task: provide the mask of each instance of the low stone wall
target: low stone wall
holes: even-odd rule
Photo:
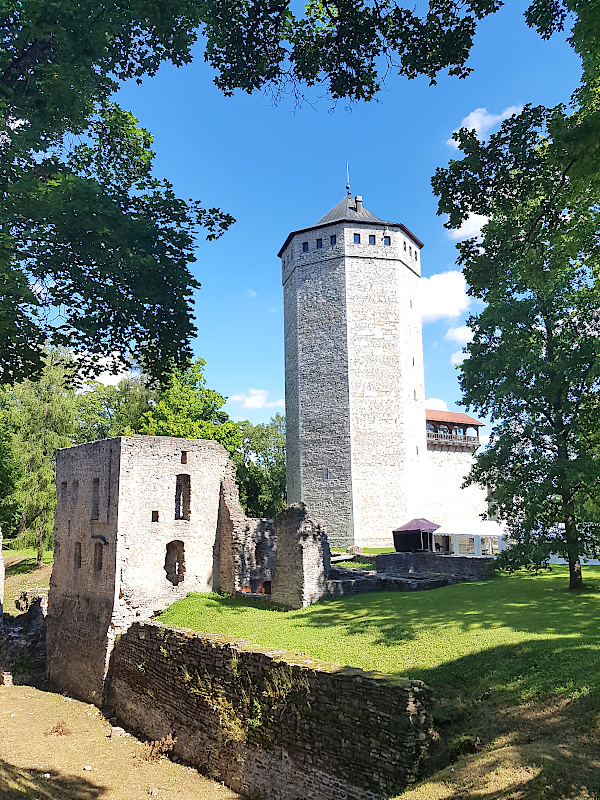
[[[456,556],[424,552],[410,553],[395,552],[376,555],[376,568],[378,573],[407,576],[412,573],[417,574],[444,575],[456,581],[477,581],[493,578],[495,559],[492,557]]]
[[[312,661],[280,650],[262,650],[240,640],[165,627],[154,623],[136,623],[116,641],[107,681],[106,703],[126,726],[156,741],[170,734],[176,738],[174,754],[238,792],[266,800],[379,800],[398,793],[414,779],[418,766],[431,738],[431,690],[420,682]]]

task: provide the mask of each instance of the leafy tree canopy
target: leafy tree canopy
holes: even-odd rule
[[[247,422],[244,427],[240,450],[234,457],[241,502],[248,516],[272,518],[284,508],[286,503],[286,486],[285,417],[278,413],[266,424],[251,425]]]
[[[191,295],[198,285],[189,272],[195,233],[204,226],[210,239],[220,235],[234,220],[228,215],[176,197],[169,183],[152,176],[152,137],[138,125],[134,117],[109,101],[121,80],[154,73],[165,59],[177,64],[188,62],[199,22],[198,9],[186,0],[169,3],[169,10],[151,2],[99,5],[88,1],[74,5],[64,0],[20,0],[0,3],[0,192],[0,382],[7,383],[37,374],[43,365],[45,343],[72,347],[83,353],[78,366],[90,375],[98,370],[98,354],[110,354],[120,365],[136,358],[152,377],[164,380],[172,363],[184,364],[191,354],[189,343],[194,331],[191,313]]]
[[[275,92],[323,83],[333,98],[372,99],[390,68],[409,78],[425,74],[433,83],[440,71],[461,77],[470,72],[467,61],[478,22],[499,9],[503,0],[429,0],[421,11],[390,0],[309,0],[303,13],[294,13],[290,0],[175,0],[166,4],[135,0],[128,3],[56,0],[2,0],[0,8],[0,382],[9,383],[37,374],[43,365],[45,343],[72,347],[82,353],[80,367],[90,375],[98,369],[98,354],[112,353],[115,362],[130,363],[134,358],[151,377],[164,381],[173,363],[182,367],[191,356],[192,321],[191,296],[197,285],[189,273],[196,231],[205,226],[209,239],[221,234],[233,221],[227,213],[176,197],[170,184],[152,176],[151,136],[130,115],[109,100],[122,80],[153,75],[165,60],[177,65],[191,61],[192,47],[200,34],[205,38],[205,58],[216,70],[215,83],[226,93],[269,88]],[[575,159],[581,177],[599,173],[600,114],[598,104],[600,17],[597,0],[532,0],[525,20],[545,37],[575,22],[569,40],[583,61],[583,82],[576,99],[577,113],[556,121],[554,138],[563,163]]]
[[[148,385],[148,380],[142,375],[133,375],[123,379],[115,386],[94,382],[76,397],[76,429],[74,445],[113,437],[134,435],[140,432],[143,415],[150,410],[156,401],[157,391]]]
[[[42,547],[51,543],[56,503],[55,470],[55,453],[57,449],[72,446],[75,430],[75,393],[72,387],[72,378],[75,367],[69,353],[54,350],[45,352],[44,366],[40,378],[35,381],[26,380],[3,390],[0,396],[0,412],[5,425],[10,429],[18,476],[15,490],[10,499],[18,507],[20,516],[17,531],[23,544],[38,544],[38,560],[41,564]]]
[[[183,438],[216,440],[232,454],[240,447],[242,435],[240,424],[233,422],[221,408],[226,403],[226,398],[205,386],[204,368],[206,364],[205,359],[198,358],[188,364],[187,369],[174,369],[155,406],[143,415],[140,426],[140,433],[148,435],[174,436]]]
[[[509,564],[544,564],[551,550],[569,558],[572,589],[581,585],[580,556],[595,554],[599,544],[597,527],[589,525],[589,504],[600,488],[599,452],[596,432],[600,392],[600,244],[597,233],[600,225],[600,184],[583,187],[557,159],[549,130],[560,111],[526,107],[522,114],[504,122],[499,133],[492,135],[487,143],[480,143],[472,132],[460,131],[457,140],[466,157],[437,172],[433,182],[440,199],[440,209],[449,213],[449,227],[457,227],[472,212],[489,217],[481,236],[459,244],[459,261],[471,286],[470,292],[487,303],[482,313],[469,319],[474,336],[461,369],[460,379],[465,404],[492,418],[493,426],[490,448],[479,456],[469,479],[490,486],[498,515],[508,523],[516,546],[505,556]]]

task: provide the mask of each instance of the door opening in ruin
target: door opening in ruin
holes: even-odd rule
[[[94,548],[94,572],[101,572],[103,565],[103,544],[99,542],[96,542]]]
[[[93,478],[92,493],[91,520],[99,520],[99,478]]]
[[[170,541],[166,546],[166,555],[164,568],[168,579],[175,587],[184,580],[185,570],[185,554],[184,543],[179,540]]]
[[[264,553],[264,548],[263,543],[260,541],[256,543],[255,550],[255,564],[258,566],[263,564],[265,554]]]
[[[181,474],[176,476],[175,511],[175,519],[190,520],[190,498],[191,490],[189,474]]]

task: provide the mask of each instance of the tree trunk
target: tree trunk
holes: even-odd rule
[[[43,566],[43,518],[41,517],[38,523],[37,549],[37,567],[40,568]]]
[[[569,589],[572,591],[580,589],[582,585],[582,571],[580,559],[579,546],[573,503],[572,500],[563,501],[565,532],[565,538],[567,546],[567,552],[569,564]]]

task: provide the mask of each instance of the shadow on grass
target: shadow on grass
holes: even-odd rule
[[[5,800],[95,800],[105,795],[106,791],[105,787],[96,785],[86,779],[71,775],[67,775],[54,770],[45,773],[38,770],[20,768],[0,759],[0,799]],[[43,774],[49,774],[50,778],[45,778]]]
[[[532,701],[596,696],[600,690],[599,680],[600,642],[598,636],[577,638],[534,639],[516,644],[498,646],[467,655],[432,668],[408,670],[405,674],[409,677],[421,680],[439,691],[438,705],[446,701],[451,703],[458,698],[461,705],[478,705],[485,702],[499,709]],[[511,729],[500,726],[505,732]],[[502,711],[502,719],[507,715]]]
[[[393,646],[414,639],[417,634],[425,630],[451,625],[461,631],[506,627],[516,631],[550,636],[597,635],[600,612],[600,586],[597,580],[589,581],[585,591],[575,594],[567,592],[563,570],[557,573],[540,576],[502,576],[490,581],[478,583],[463,583],[430,591],[414,593],[398,593],[386,592],[352,596],[337,600],[325,600],[312,607],[304,619],[304,625],[325,628],[343,626],[347,634],[363,634],[371,629],[377,636],[377,644]]]
[[[6,578],[17,575],[23,575],[33,573],[38,567],[36,558],[25,558],[6,567]],[[47,566],[45,563],[43,566]]]
[[[472,800],[500,800],[506,798],[533,800],[564,800],[600,797],[600,728],[599,641],[588,637],[583,640],[563,639],[529,641],[518,645],[502,646],[464,657],[432,669],[415,671],[411,676],[421,679],[439,690],[433,718],[440,737],[431,754],[428,770],[430,784],[445,784],[449,782],[456,787],[455,793],[444,793],[446,799],[468,797]],[[437,776],[431,773],[452,763],[451,748],[458,737],[481,740],[482,752],[460,758]],[[426,798],[439,796],[424,789],[414,793],[417,798]]]

